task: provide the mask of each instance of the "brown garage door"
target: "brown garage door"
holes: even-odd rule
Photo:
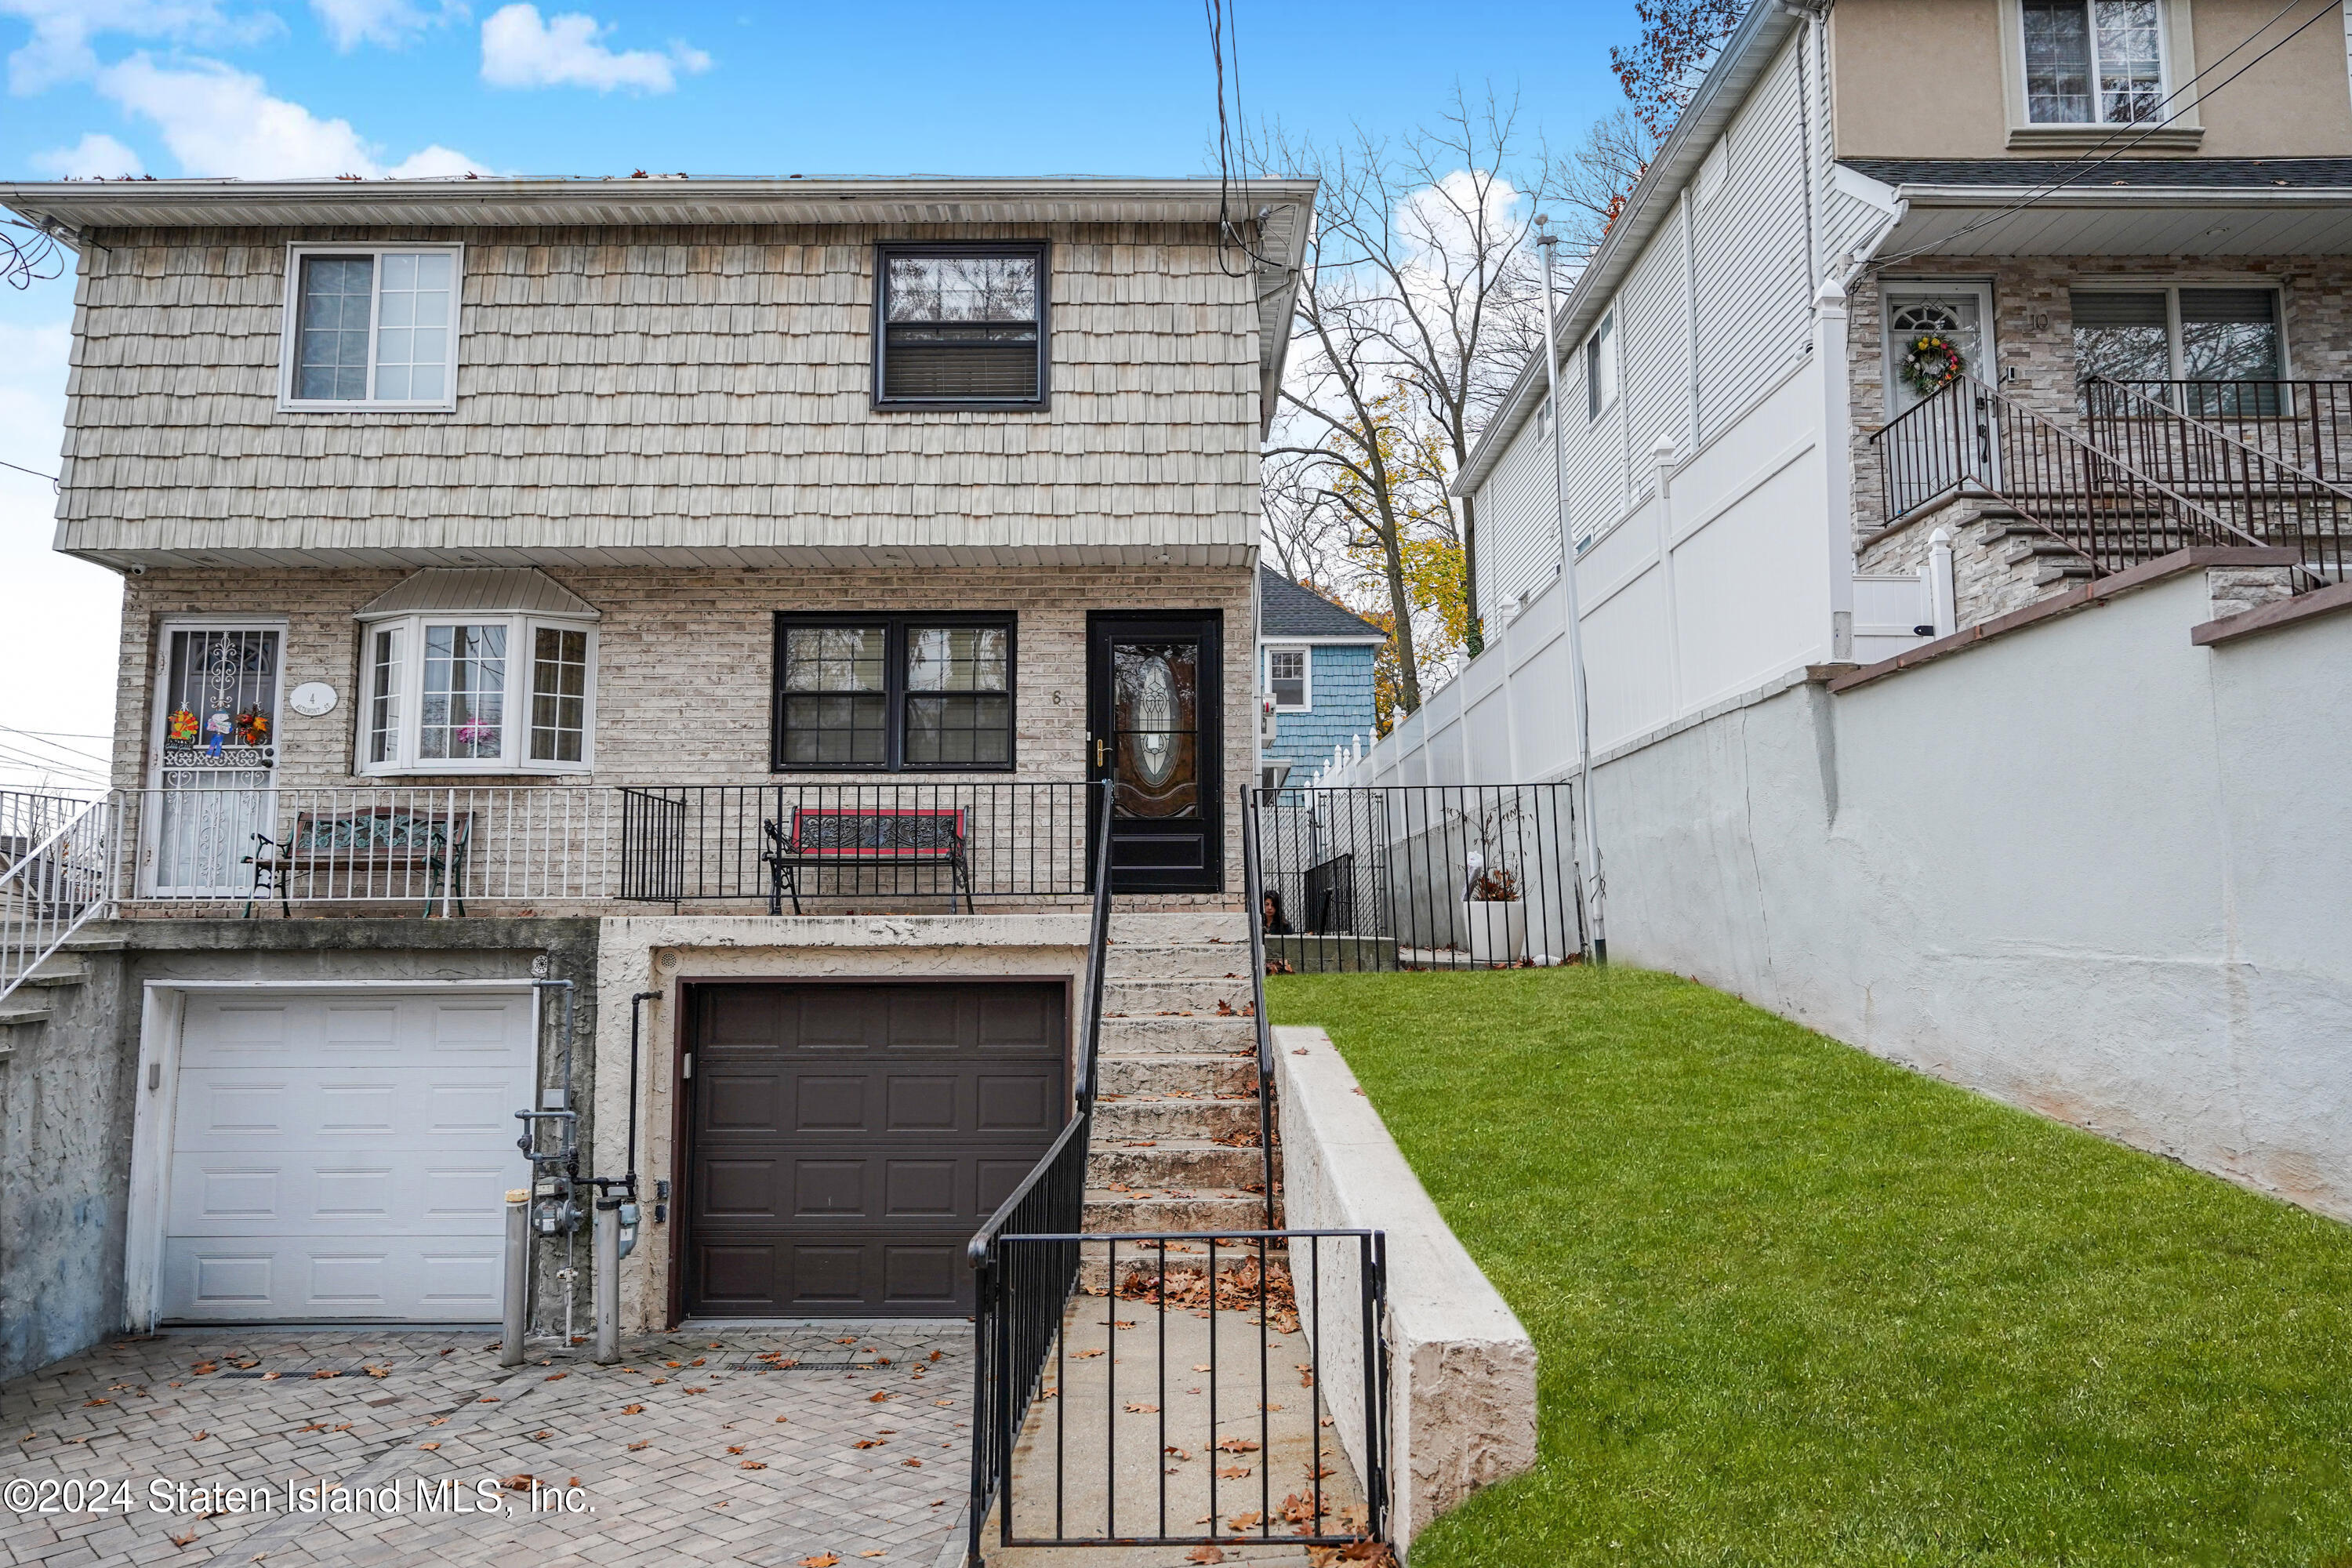
[[[1045,1152],[1065,1121],[1065,989],[1060,984],[941,983],[880,984],[784,984],[696,986],[691,1008],[690,1177],[684,1291],[687,1311],[706,1316],[962,1315],[973,1310],[964,1243]]]

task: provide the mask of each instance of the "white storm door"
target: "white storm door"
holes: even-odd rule
[[[495,1321],[501,1316],[503,1192],[528,1181],[513,1113],[532,1104],[535,1011],[529,993],[204,990],[188,994],[182,1024],[172,1148],[165,1176],[159,1311],[163,1321]]]
[[[257,835],[275,833],[274,771],[282,633],[273,626],[166,628],[154,718],[153,819],[148,829],[144,892],[158,897],[221,897],[252,892]]]
[[[1990,285],[1969,282],[1927,284],[1890,282],[1885,286],[1885,369],[1889,429],[1881,438],[1894,512],[1896,516],[1973,477],[1992,483],[1996,455],[1980,426],[1979,413],[1962,391],[1942,400],[1936,410],[1906,422],[1902,417],[1931,395],[1906,382],[1900,368],[1912,345],[1926,335],[1943,336],[1960,352],[1965,375],[1988,384],[1995,384]]]

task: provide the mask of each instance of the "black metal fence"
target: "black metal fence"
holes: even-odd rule
[[[2084,414],[2095,414],[2096,386],[2116,387],[2179,412],[2276,459],[2331,482],[2352,482],[2352,382],[2305,380],[2109,380],[2099,378],[2084,384]]]
[[[1384,1538],[1388,1523],[1389,1370],[1381,1331],[1386,1299],[1384,1234],[1362,1229],[1148,1235],[1007,1234],[996,1239],[1007,1280],[1075,1281],[1041,1346],[1035,1312],[1000,1317],[1001,1352],[988,1368],[1003,1385],[986,1406],[1004,1463],[996,1511],[999,1545],[1341,1545]],[[986,1506],[975,1489],[975,1521]]]
[[[1444,785],[1252,791],[1249,810],[1263,885],[1251,889],[1259,902],[1266,966],[1278,973],[1540,966],[1570,962],[1583,951],[1582,918],[1575,865],[1572,786],[1552,784]]]
[[[775,913],[814,900],[942,900],[951,911],[968,910],[977,900],[1086,894],[1088,785],[1083,783],[785,784],[625,788],[618,896],[625,900],[693,902],[761,900]]]

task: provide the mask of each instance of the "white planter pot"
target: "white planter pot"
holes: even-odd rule
[[[1465,934],[1465,947],[1474,964],[1515,964],[1525,952],[1525,905],[1521,900],[1465,900],[1462,906],[1462,929]]]

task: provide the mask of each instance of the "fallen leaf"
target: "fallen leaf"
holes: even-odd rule
[[[647,1439],[627,1444],[627,1451],[634,1452],[641,1450],[649,1446],[651,1440]]]
[[[957,1402],[946,1399],[934,1400],[935,1406],[943,1407],[950,1407]]]
[[[779,1415],[774,1418],[776,1424],[786,1424],[788,1417],[782,1415]]]
[[[420,1449],[427,1451],[437,1450],[442,1445],[437,1441],[428,1441],[418,1445]]]
[[[887,1401],[892,1396],[887,1390],[877,1392],[868,1397],[868,1403],[882,1403]]]
[[[483,1396],[476,1402],[485,1404],[500,1402],[498,1396]]]
[[[1250,1467],[1235,1465],[1220,1468],[1215,1472],[1220,1479],[1242,1479],[1252,1473]]]
[[[1154,1405],[1129,1402],[1124,1407],[1128,1413],[1145,1414],[1158,1413],[1160,1407]]]
[[[314,1371],[310,1376],[311,1380],[325,1380],[341,1376],[339,1369],[322,1368]]]
[[[658,1385],[666,1384],[670,1380],[657,1377],[649,1380],[648,1385]]]
[[[1234,1516],[1228,1521],[1228,1527],[1235,1531],[1244,1531],[1255,1528],[1261,1521],[1261,1515],[1255,1510]]]
[[[569,1478],[567,1485],[571,1488],[577,1489],[582,1486],[581,1479],[575,1475]]]
[[[94,1397],[84,1401],[85,1407],[105,1406],[112,1404],[110,1400],[101,1397]]]
[[[568,1373],[558,1372],[548,1375],[543,1381],[555,1381],[562,1380],[568,1376]]]
[[[744,1460],[740,1463],[739,1468],[745,1470],[764,1470],[767,1467],[765,1462]]]
[[[373,1379],[382,1379],[389,1376],[391,1370],[390,1366],[363,1365],[362,1370],[368,1376]]]
[[[663,1364],[667,1367],[672,1369],[677,1369],[681,1367],[683,1363],[677,1361],[666,1361]]]
[[[1092,1348],[1073,1352],[1071,1359],[1087,1359],[1100,1356],[1106,1353],[1101,1348]]]
[[[929,1361],[935,1363],[942,1359],[943,1352],[934,1349],[929,1355]]]
[[[193,1531],[184,1535],[173,1535],[169,1538],[175,1547],[184,1548],[192,1543],[196,1538],[196,1533]]]
[[[506,1489],[522,1491],[529,1490],[533,1481],[533,1477],[526,1473],[508,1477],[500,1484]]]
[[[1172,1445],[1165,1447],[1162,1453],[1173,1456],[1181,1460],[1190,1460],[1192,1456],[1190,1451]]]
[[[1192,1563],[1204,1564],[1222,1563],[1226,1561],[1224,1551],[1214,1545],[1206,1543],[1194,1547],[1187,1555],[1186,1561]]]
[[[746,1446],[729,1446],[726,1451],[731,1455],[739,1455],[746,1452]]]
[[[217,1363],[210,1361],[205,1361],[193,1364],[192,1371],[198,1375],[209,1374],[218,1370]]]
[[[708,1393],[708,1388],[699,1386],[689,1386],[681,1391],[687,1394],[695,1395]]]
[[[853,1448],[863,1450],[883,1446],[882,1439],[861,1439],[853,1443]]]
[[[1217,1444],[1217,1447],[1231,1453],[1239,1454],[1255,1451],[1260,1446],[1257,1441],[1238,1436],[1224,1438]]]
[[[919,1458],[909,1458],[900,1461],[902,1467],[919,1468],[923,1468],[922,1462]]]
[[[800,1559],[799,1568],[835,1568],[841,1560],[833,1552],[827,1552],[823,1553]]]
[[[696,1357],[688,1365],[698,1367],[704,1365],[707,1358],[701,1357]]]
[[[552,1434],[550,1430],[541,1430],[531,1434],[531,1440],[542,1442],[551,1440]]]
[[[1212,1363],[1195,1363],[1192,1369],[1196,1372],[1205,1373],[1213,1370]]]
[[[623,1407],[621,1413],[626,1415],[635,1415],[643,1413],[645,1407],[641,1405],[633,1404]]]

